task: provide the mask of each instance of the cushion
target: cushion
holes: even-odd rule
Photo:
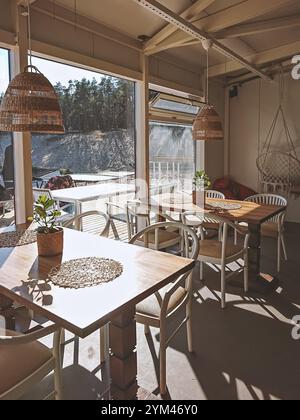
[[[206,257],[220,259],[221,261],[222,255],[222,242],[214,240],[204,240],[200,241],[200,246],[199,255],[201,260],[201,256]],[[243,249],[241,246],[232,244],[228,244],[226,248],[226,258],[228,258],[237,254],[241,252]]]
[[[239,185],[239,199],[243,201],[247,198],[257,194],[255,191],[247,187],[240,184]]]
[[[231,200],[236,200],[237,198],[232,191],[228,189],[229,190],[223,190],[222,192],[225,196],[226,199]]]
[[[213,185],[213,189],[219,191],[221,191],[226,190],[230,188],[230,178],[228,177],[224,177],[226,178],[218,179],[216,180]]]
[[[173,243],[177,241],[179,242],[181,240],[181,236],[178,233],[160,229],[158,234],[159,242],[160,244],[168,242],[172,242]],[[148,240],[150,244],[155,244],[155,232],[150,232],[148,235]],[[142,238],[138,240],[140,241],[138,242],[144,242],[144,239]]]
[[[261,228],[261,235],[265,237],[268,237],[277,238],[279,233],[278,227],[278,223],[268,222],[269,223],[264,223]]]
[[[158,300],[154,294],[148,298],[137,305],[137,314],[152,316],[156,317],[160,317],[160,306]],[[168,307],[168,313],[172,312],[183,300],[185,297],[187,292],[183,287],[179,287],[176,291],[171,297]],[[170,289],[170,284],[159,291],[162,300],[163,300],[165,293]]]
[[[22,345],[0,345],[0,370],[1,374],[0,387],[0,396],[26,378],[33,373],[40,367],[52,358],[52,352],[47,347],[36,341],[31,343]],[[11,331],[6,331],[6,335],[11,336],[21,335]],[[0,334],[4,335],[3,330]]]

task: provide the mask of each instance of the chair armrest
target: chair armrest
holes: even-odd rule
[[[50,335],[56,332],[60,329],[56,324],[52,324],[52,325],[44,328],[38,331],[31,333],[27,335],[13,336],[0,336],[0,345],[22,345],[27,344],[33,342]]]
[[[175,282],[171,284],[168,290],[165,294],[163,301],[160,303],[159,301],[161,308],[161,313],[164,317],[167,314],[169,302],[172,296],[176,291],[178,288],[183,286],[183,283],[185,283],[184,285],[186,288],[186,281],[192,274],[193,270],[190,270],[190,271],[179,277]]]

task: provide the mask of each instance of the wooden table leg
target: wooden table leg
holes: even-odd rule
[[[263,293],[269,291],[271,287],[274,287],[276,279],[272,276],[268,274],[261,273],[261,225],[253,225],[249,224],[248,228],[250,232],[249,251],[249,291],[261,292]]]
[[[137,366],[136,343],[136,333],[135,308],[123,312],[123,314],[113,319],[110,325],[110,352],[111,350],[110,362],[112,385],[111,392],[113,400],[133,400],[137,399],[138,386],[137,381]]]

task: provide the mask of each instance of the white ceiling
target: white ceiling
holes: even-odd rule
[[[139,5],[134,0],[76,0],[77,8],[77,13],[113,28],[136,39],[140,35],[146,35],[151,37],[166,25],[165,21]],[[284,29],[253,35],[246,36],[226,41],[233,50],[243,56],[263,51],[300,40],[300,26],[295,28]],[[166,53],[183,60],[192,66],[199,66],[204,67],[206,62],[204,51],[200,43],[192,46],[188,46],[167,50]],[[209,16],[213,16],[217,13],[224,10],[229,9],[233,6],[248,1],[246,0],[215,0],[211,6],[206,9],[194,23],[196,25],[201,25],[201,19]],[[284,7],[278,8],[270,13],[248,21],[250,22],[264,20],[284,16],[291,16],[300,12],[300,0],[290,0],[290,4]],[[180,13],[193,4],[196,0],[157,0],[162,4],[171,9],[176,13]],[[215,52],[210,52],[210,64],[221,64],[226,62],[225,58],[221,55]],[[74,11],[75,0],[56,0],[56,3]]]

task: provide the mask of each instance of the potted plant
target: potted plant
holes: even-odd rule
[[[63,250],[63,236],[64,232],[62,228],[57,225],[57,219],[61,214],[61,212],[56,210],[55,206],[56,202],[45,195],[41,195],[38,200],[34,205],[33,216],[32,221],[36,222],[38,226],[37,231],[37,235],[38,255],[42,257],[49,257],[56,256],[62,254]]]
[[[193,184],[193,203],[200,206],[205,206],[205,190],[209,189],[211,186],[211,181],[207,173],[203,170],[196,172],[194,177]]]

